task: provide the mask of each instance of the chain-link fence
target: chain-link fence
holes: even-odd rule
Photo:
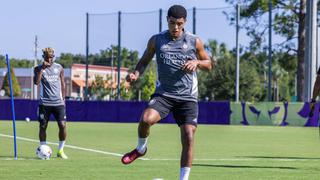
[[[88,38],[89,54],[99,53],[100,51],[111,47],[111,45],[117,46],[119,42],[118,41],[119,35],[120,37],[121,47],[138,51],[140,56],[141,56],[146,46],[148,39],[153,35],[167,29],[167,21],[166,19],[167,11],[160,9],[160,10],[144,12],[127,12],[100,14],[88,14],[88,35],[87,33]],[[187,10],[187,22],[185,28],[186,30],[198,35],[205,43],[210,39],[214,39],[225,43],[231,47],[235,47],[235,41],[236,31],[234,25],[230,25],[230,21],[226,18],[226,14],[231,14],[235,12],[235,7],[229,5],[228,7],[201,9],[193,8]]]
[[[87,14],[87,30],[86,39],[87,55],[86,55],[89,66],[94,64],[111,66],[111,76],[116,78],[111,78],[112,89],[116,85],[116,93],[115,99],[118,99],[121,92],[121,83],[127,73],[129,67],[125,68],[119,68],[124,66],[125,61],[134,61],[136,58],[141,57],[147,45],[148,40],[151,36],[167,29],[167,11],[160,9],[159,10],[144,12],[123,12],[100,14]],[[193,8],[191,9],[187,9],[187,22],[185,28],[185,30],[198,35],[203,42],[206,43],[210,40],[216,40],[221,43],[225,43],[228,47],[233,48],[236,46],[236,29],[234,25],[230,25],[230,21],[227,19],[226,14],[230,14],[235,11],[235,7],[231,6],[226,7],[202,9]],[[96,78],[93,78],[94,74],[89,72],[85,74],[88,76],[86,83],[86,87]],[[100,59],[99,61],[95,61],[95,59]],[[87,88],[87,90],[85,94],[89,93]]]

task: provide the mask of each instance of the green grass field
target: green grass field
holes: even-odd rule
[[[18,139],[17,143],[18,151],[18,160],[13,160],[13,139],[4,135],[12,135],[12,121],[0,121],[0,180],[27,179],[50,179],[54,180],[69,179],[76,179],[133,180],[151,180],[157,178],[161,178],[165,180],[177,180],[179,176],[180,136],[178,126],[171,124],[158,124],[152,127],[148,145],[148,152],[144,160],[138,160],[132,164],[126,166],[121,164],[119,154],[123,154],[136,146],[137,137],[137,124],[113,123],[68,123],[68,136],[67,145],[77,146],[74,148],[66,147],[65,151],[69,157],[68,161],[56,158],[57,146],[51,145],[54,157],[47,161],[36,159],[35,150],[38,145],[37,141],[38,127],[38,122],[27,123],[23,121],[17,121],[17,136],[28,139]],[[191,172],[190,180],[236,179],[255,179],[293,179],[302,180],[320,179],[320,140],[317,128],[256,126],[227,126],[199,125],[196,136],[195,153],[195,158]],[[57,124],[53,121],[49,124],[47,141],[57,143]],[[80,149],[76,147],[87,148]]]

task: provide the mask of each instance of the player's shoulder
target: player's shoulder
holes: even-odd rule
[[[62,67],[62,65],[58,63],[54,62],[53,65],[58,67]]]
[[[55,62],[53,64],[55,68],[57,68],[62,70],[63,68],[64,67],[60,64]]]
[[[185,31],[185,33],[186,37],[194,39],[199,39],[199,37],[195,34],[194,34],[189,31]]]
[[[160,38],[158,37],[162,38],[167,36],[168,32],[168,30],[164,30],[166,31],[159,32],[159,33],[152,36],[155,38]]]
[[[167,31],[163,31],[163,32],[158,33],[151,36],[149,40],[149,43],[154,44],[156,44],[157,41],[160,41],[158,40],[164,38],[164,36],[166,32]]]
[[[158,33],[158,35],[166,35],[168,32],[168,30],[164,30],[164,31]]]
[[[162,41],[162,39],[164,39],[168,38],[168,35],[169,31],[168,30],[164,30],[166,31],[163,31],[153,35],[150,39],[151,41],[156,42]]]

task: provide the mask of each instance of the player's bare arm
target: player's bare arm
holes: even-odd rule
[[[34,70],[34,84],[39,85],[40,83],[43,72],[43,69],[38,67],[35,67]]]
[[[319,94],[320,90],[320,75],[317,75],[316,80],[314,84],[312,98],[311,97],[310,108],[309,117],[312,117],[313,115],[314,110],[315,106],[316,99]]]
[[[143,55],[136,66],[134,72],[127,75],[126,80],[131,83],[137,80],[140,75],[143,74],[143,73],[148,65],[151,61],[155,53],[155,36],[152,36],[149,41],[146,49]]]
[[[50,66],[50,63],[46,61],[43,61],[42,65],[40,67],[38,66],[34,68],[34,77],[33,81],[34,79],[34,84],[39,85],[40,83],[43,72],[43,70]]]
[[[320,90],[320,75],[317,75],[313,90],[312,100],[314,100],[314,102],[319,94]]]
[[[204,46],[200,39],[197,38],[196,41],[197,58],[199,58],[196,60],[190,60],[185,63],[182,69],[189,73],[196,71],[197,68],[199,68],[203,70],[211,70],[212,68],[212,62],[209,57],[204,48]]]
[[[60,73],[61,86],[62,96],[63,100],[65,100],[65,88],[64,73],[64,69],[62,69]]]

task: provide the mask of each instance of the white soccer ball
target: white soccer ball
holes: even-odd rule
[[[43,160],[49,160],[52,154],[52,149],[47,145],[40,145],[36,150],[36,154],[38,157],[39,158]]]
[[[25,118],[26,122],[30,122],[30,118],[28,117]]]

